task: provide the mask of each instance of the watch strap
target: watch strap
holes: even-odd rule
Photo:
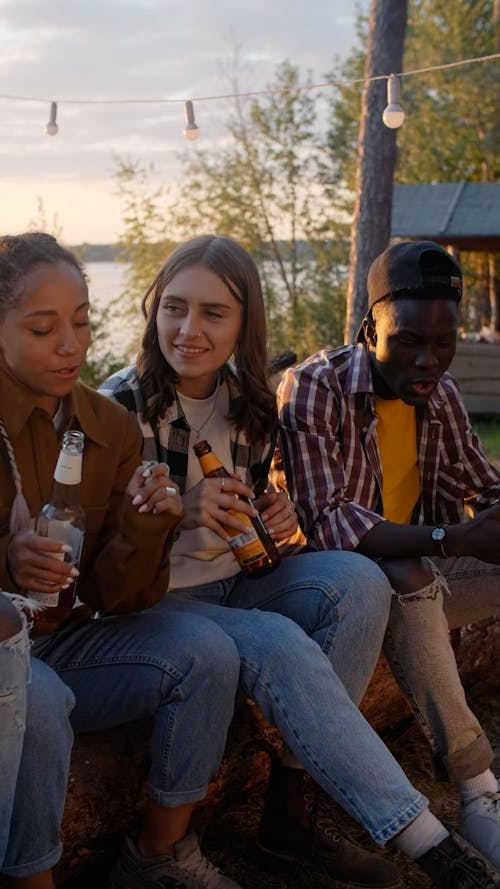
[[[440,551],[442,558],[447,559],[449,556],[445,549],[444,542],[446,539],[446,531],[444,536],[441,540],[437,541],[439,546]],[[448,523],[443,522],[436,526],[444,530],[447,526]]]

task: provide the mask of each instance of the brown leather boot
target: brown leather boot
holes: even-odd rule
[[[261,850],[284,861],[306,863],[324,870],[340,884],[357,889],[402,889],[403,884],[397,868],[391,863],[378,855],[366,852],[341,836],[331,818],[320,811],[320,790],[307,773],[272,764],[269,788],[259,830],[258,845]]]

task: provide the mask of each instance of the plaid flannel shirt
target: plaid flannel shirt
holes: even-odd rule
[[[143,447],[142,454],[144,460],[156,460],[167,463],[170,469],[170,476],[183,494],[187,472],[190,429],[177,397],[167,409],[155,435],[150,423],[143,420],[144,398],[137,375],[136,366],[130,366],[117,372],[104,381],[98,389],[101,393],[114,399],[136,415],[143,437]],[[231,434],[231,451],[235,472],[243,482],[252,488],[257,496],[265,491],[268,486],[268,474],[275,446],[275,436],[270,433],[265,441],[254,446],[249,445],[244,431],[238,431],[232,423]],[[229,388],[229,406],[230,412],[241,395],[236,376],[230,366],[226,365],[224,372],[224,378]]]
[[[364,535],[383,519],[381,467],[377,441],[374,395],[369,354],[365,344],[321,351],[297,367],[286,371],[278,389],[278,400],[282,456],[290,493],[295,502],[303,530],[312,546],[319,549],[355,549]],[[416,409],[418,461],[420,469],[421,495],[413,511],[411,523],[435,525],[441,522],[457,523],[463,520],[466,503],[474,512],[484,509],[500,500],[500,475],[488,462],[477,435],[473,432],[456,382],[451,374],[445,372],[427,405]]]

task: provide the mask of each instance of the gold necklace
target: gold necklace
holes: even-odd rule
[[[220,388],[220,380],[218,374],[217,380],[215,396],[212,406],[208,414],[200,426],[196,427],[194,426],[189,418],[186,414],[185,406],[182,405],[185,418],[189,426],[191,431],[195,433],[195,442],[198,442],[202,431],[208,423],[214,414],[217,406]]]

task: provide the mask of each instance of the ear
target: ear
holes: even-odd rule
[[[377,342],[376,325],[375,319],[369,316],[365,318],[363,323],[365,340],[369,346],[375,347]]]

